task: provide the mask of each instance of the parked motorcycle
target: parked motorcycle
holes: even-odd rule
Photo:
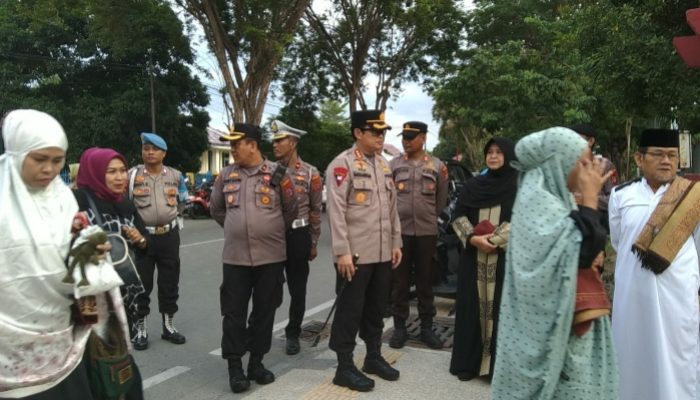
[[[210,217],[210,200],[213,183],[204,180],[201,185],[194,190],[193,194],[189,196],[183,214],[185,216],[193,219],[202,217],[206,218]]]
[[[438,217],[438,231],[437,250],[434,259],[436,266],[436,273],[433,285],[433,292],[435,296],[454,299],[456,295],[457,285],[457,272],[462,245],[457,236],[454,232],[451,225],[454,220],[454,213],[459,194],[465,182],[472,176],[462,164],[450,160],[444,161],[448,168],[449,174],[449,191],[448,204]]]

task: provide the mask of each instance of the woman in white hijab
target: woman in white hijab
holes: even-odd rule
[[[16,110],[7,114],[1,127],[6,152],[0,156],[0,268],[0,380],[0,398],[59,399],[93,399],[82,360],[89,332],[89,326],[73,325],[70,308],[73,301],[74,285],[61,282],[66,274],[65,259],[70,247],[73,221],[78,209],[74,196],[58,175],[64,164],[68,143],[61,125],[48,114],[33,110]]]

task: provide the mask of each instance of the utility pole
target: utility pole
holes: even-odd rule
[[[151,117],[152,129],[151,127],[153,133],[156,133],[155,107],[154,90],[153,64],[151,52],[149,50],[149,67],[148,69],[150,85],[151,112]]]

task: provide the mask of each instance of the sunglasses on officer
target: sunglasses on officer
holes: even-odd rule
[[[386,133],[386,131],[384,130],[377,130],[372,128],[366,127],[362,129],[363,134],[364,133],[368,132],[374,137],[384,137]]]

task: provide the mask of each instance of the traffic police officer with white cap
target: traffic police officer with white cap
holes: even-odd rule
[[[401,264],[392,274],[392,311],[394,318],[394,333],[389,343],[392,348],[402,348],[407,340],[406,321],[409,315],[409,294],[412,277],[414,277],[418,299],[418,310],[421,323],[420,339],[431,348],[440,349],[443,344],[432,329],[433,318],[436,314],[432,287],[433,281],[433,256],[436,250],[438,229],[436,220],[447,203],[448,187],[448,170],[440,160],[427,154],[424,149],[427,133],[427,124],[417,121],[405,122],[401,133],[404,155],[393,159],[390,163],[397,191],[398,207],[403,243]]]
[[[148,246],[145,250],[135,250],[137,268],[144,285],[145,292],[136,297],[137,311],[137,319],[133,327],[134,333],[132,339],[135,349],[144,351],[148,346],[148,336],[146,319],[150,312],[150,295],[154,287],[153,277],[156,267],[158,271],[158,301],[159,311],[162,315],[162,338],[176,344],[183,344],[187,339],[175,328],[173,318],[178,309],[180,265],[179,249],[180,243],[178,221],[178,215],[187,198],[187,189],[181,172],[163,164],[168,147],[164,139],[159,135],[152,133],[141,133],[143,165],[136,166],[129,171],[129,195],[146,226]]]
[[[293,221],[291,230],[287,232],[287,259],[285,263],[285,271],[290,298],[289,321],[285,329],[286,341],[286,353],[290,355],[299,353],[300,349],[299,339],[305,308],[306,289],[309,272],[309,262],[317,256],[317,244],[320,234],[322,199],[322,180],[317,168],[299,158],[297,149],[300,138],[305,135],[306,131],[291,127],[279,120],[274,120],[271,125],[273,136],[273,150],[278,163],[285,166],[293,181],[297,198],[299,212],[297,218]]]
[[[297,200],[292,180],[283,167],[264,158],[259,149],[262,133],[258,126],[244,123],[235,123],[229,134],[221,137],[222,141],[230,141],[231,153],[236,163],[223,169],[214,184],[211,200],[211,215],[224,229],[223,280],[220,290],[220,304],[223,317],[222,357],[228,361],[229,383],[232,391],[236,393],[248,390],[251,379],[260,384],[269,384],[275,380],[274,374],[262,365],[263,356],[270,351],[275,312],[282,302],[284,277],[283,271],[286,254],[285,234],[297,217]],[[246,377],[243,372],[241,359],[246,352],[250,353]],[[252,312],[248,316],[248,305],[252,295]]]
[[[374,382],[355,367],[352,353],[355,347],[357,331],[368,347],[362,370],[367,373],[374,374],[386,380],[398,380],[399,371],[391,367],[381,355],[381,337],[383,329],[383,311],[388,301],[392,268],[396,268],[401,260],[401,236],[394,184],[389,164],[381,155],[386,130],[391,128],[385,123],[383,113],[377,110],[355,111],[350,118],[355,145],[339,154],[329,165],[326,172],[328,197],[327,208],[331,231],[333,257],[336,261],[337,276],[336,285],[338,294],[337,309],[332,326],[329,347],[337,353],[338,366],[332,383],[359,391],[370,391],[374,386]],[[359,256],[357,266],[353,262],[353,255]]]

